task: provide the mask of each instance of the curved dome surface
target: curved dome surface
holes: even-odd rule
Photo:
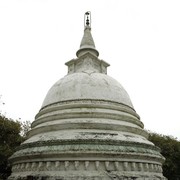
[[[119,82],[107,75],[100,73],[93,73],[89,74],[84,72],[79,72],[81,73],[76,73],[70,74],[61,79],[54,84],[48,92],[42,105],[42,108],[51,104],[57,103],[61,101],[75,100],[82,99],[87,99],[106,100],[121,103],[130,107],[133,108],[133,106],[129,97],[129,96],[125,90],[120,84]]]

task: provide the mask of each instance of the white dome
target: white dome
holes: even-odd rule
[[[125,90],[116,80],[112,78],[107,75],[100,73],[93,73],[89,74],[84,72],[79,72],[81,73],[76,73],[70,74],[61,79],[54,84],[51,88],[47,94],[43,103],[42,106],[43,107],[47,106],[51,104],[57,103],[61,101],[76,100],[83,99],[104,100],[116,102],[129,106],[133,109],[133,106],[129,97],[129,96]]]

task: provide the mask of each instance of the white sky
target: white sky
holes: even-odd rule
[[[98,0],[11,0],[0,0],[0,91],[1,99],[6,105],[0,105],[1,111],[11,118],[33,121],[35,116],[39,110],[47,92],[52,85],[59,79],[67,74],[67,69],[64,63],[75,57],[76,51],[78,50],[83,33],[84,13],[91,10],[92,18],[92,33],[97,49],[100,54],[100,58],[111,64],[108,70],[108,74],[119,81],[127,91],[130,96],[136,111],[141,117],[142,122],[145,124],[145,129],[155,132],[180,138],[180,67],[179,63],[180,59],[180,1],[170,0]]]

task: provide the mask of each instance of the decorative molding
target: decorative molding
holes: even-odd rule
[[[107,109],[111,108],[110,109],[116,106],[117,109],[117,105],[121,110],[123,110],[127,112],[131,113],[138,118],[140,118],[139,116],[133,108],[127,105],[117,102],[108,100],[98,99],[78,99],[74,100],[70,100],[58,102],[51,104],[48,105],[43,107],[44,108],[41,108],[39,112],[36,116],[36,118],[42,114],[47,108],[49,112],[50,110],[51,106],[52,107],[63,106],[60,108],[65,108],[65,105],[69,105],[74,106],[72,105],[77,105],[81,107],[84,107],[85,104],[92,105],[111,105],[107,107],[109,108]],[[113,105],[115,106],[112,106]]]
[[[72,109],[77,108],[75,109],[88,108],[96,108],[100,110],[101,109],[106,109],[110,111],[113,110],[117,111],[117,113],[111,114],[113,113],[106,114],[106,116],[105,117],[104,113],[96,112],[92,114],[93,118],[98,118],[102,117],[107,118],[114,119],[118,120],[120,118],[118,112],[122,112],[129,114],[128,118],[124,119],[128,122],[134,123],[143,128],[143,124],[140,120],[140,119],[139,115],[135,112],[135,110],[130,107],[126,105],[114,102],[102,100],[101,100],[100,100],[80,99],[82,100],[72,100],[64,101],[49,105],[41,109],[37,115],[36,114],[35,120],[32,124],[32,128],[42,123],[50,121],[55,114],[57,116],[56,112],[57,113],[58,112],[58,119],[74,118],[75,117],[82,117],[82,113],[81,111],[81,116],[77,113],[71,113],[69,112],[64,114],[59,112],[68,109]],[[86,113],[84,116],[88,118],[90,116]]]
[[[79,161],[75,160],[77,161],[48,161],[42,162],[44,161],[22,163],[13,165],[12,170],[14,173],[18,172],[39,171],[37,172],[50,171],[60,171],[58,172],[65,171],[119,171],[123,171],[128,172],[126,171],[133,172],[144,172],[162,173],[162,167],[160,164],[156,164],[139,162],[133,162],[113,161]]]
[[[97,58],[97,56],[95,56],[91,53],[89,52],[87,52],[85,53],[78,58],[77,59],[73,59],[65,63],[68,67],[68,74],[71,74],[77,72],[82,72],[90,70],[97,73],[107,74],[107,68],[109,65],[108,63],[104,61]]]
[[[92,139],[78,139],[74,140],[71,139],[67,140],[59,140],[41,141],[23,144],[17,148],[17,151],[29,148],[40,147],[44,147],[44,145],[46,149],[50,150],[50,148],[56,151],[88,151],[86,150],[90,151],[94,150],[99,151],[112,151],[119,152],[137,152],[141,153],[158,154],[159,156],[160,150],[158,147],[151,145],[138,142],[133,142],[116,140],[109,139],[111,140],[106,139],[102,140],[103,139],[96,139],[98,140]],[[51,147],[51,146],[55,146],[52,148]]]

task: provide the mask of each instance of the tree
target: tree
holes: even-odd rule
[[[23,137],[20,134],[21,130],[21,126],[20,122],[16,121],[14,121],[11,119],[6,118],[6,117],[1,114],[0,115],[0,153],[0,179],[5,179],[9,176],[11,172],[11,168],[8,164],[8,159],[15,151],[16,147],[18,147],[21,143],[23,141]]]
[[[164,176],[168,178],[170,180],[179,180],[180,178],[180,140],[179,142],[176,138],[169,136],[162,135],[155,133],[150,133],[149,140],[152,142],[161,149],[161,153],[165,158],[166,159],[163,165],[163,172]]]
[[[24,121],[20,122],[21,126],[21,136],[25,139],[23,140],[27,139],[27,135],[31,128],[31,122],[26,120],[27,121]]]

